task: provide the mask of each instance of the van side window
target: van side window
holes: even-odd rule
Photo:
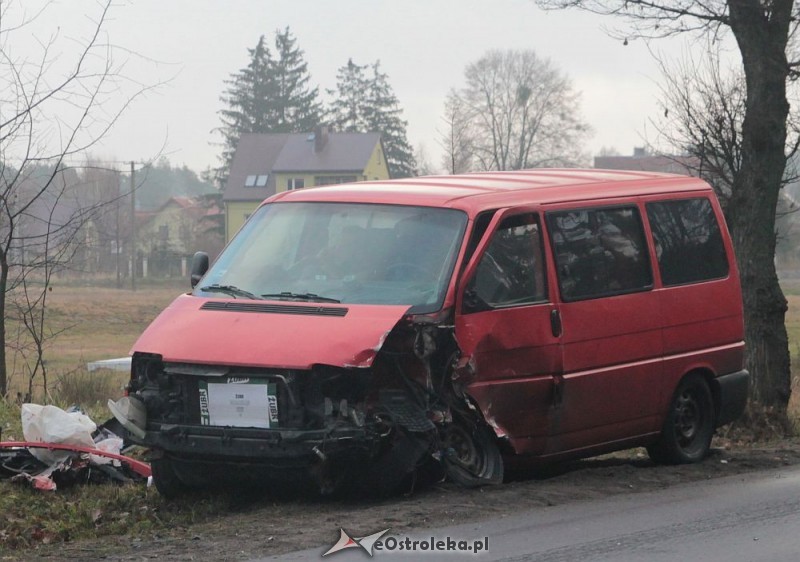
[[[476,270],[465,291],[464,308],[465,313],[504,307],[523,305],[546,301],[547,297],[544,268],[542,243],[538,217],[534,214],[523,214],[504,219],[495,232]]]
[[[673,200],[646,204],[647,212],[654,238],[656,253],[663,284],[669,286],[722,278],[727,276],[729,267],[719,225],[709,200],[704,197],[684,200]]]
[[[636,207],[617,207],[546,213],[557,266],[557,272],[562,298],[567,301],[593,298],[646,290],[652,287],[652,277],[640,214]]]

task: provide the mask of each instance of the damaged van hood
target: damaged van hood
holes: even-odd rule
[[[276,301],[207,299],[186,294],[179,297],[155,319],[135,343],[132,351],[159,354],[164,361],[300,369],[310,369],[315,363],[346,367],[370,367],[388,334],[406,313],[409,307],[404,305],[374,305]]]

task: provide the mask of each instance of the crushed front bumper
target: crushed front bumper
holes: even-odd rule
[[[158,451],[164,451],[173,456],[201,457],[222,462],[233,462],[237,460],[246,462],[297,461],[299,465],[307,465],[310,459],[324,460],[328,456],[356,449],[368,452],[378,445],[378,438],[364,428],[352,426],[315,430],[267,429],[149,423],[144,439],[132,438],[134,442]]]

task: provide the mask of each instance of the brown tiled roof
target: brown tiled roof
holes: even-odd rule
[[[314,151],[315,146],[313,133],[296,133],[292,134],[246,134],[242,136],[236,150],[223,197],[224,201],[260,201],[275,193],[275,182],[274,173],[296,172],[301,173],[328,172],[333,173],[359,173],[365,168],[380,137],[379,133],[329,133],[327,142],[319,153]],[[270,174],[265,187],[244,187],[247,176]]]
[[[275,182],[271,172],[274,165],[287,139],[291,135],[285,134],[244,134],[238,143],[223,196],[224,201],[239,201],[262,200],[275,193]],[[265,187],[245,187],[245,181],[248,175],[263,175],[271,174]]]
[[[274,172],[361,172],[365,168],[376,145],[380,140],[380,135],[376,133],[329,133],[327,142],[321,151],[315,152],[314,148],[315,144],[313,135],[307,134],[294,134],[289,136],[273,168]]]

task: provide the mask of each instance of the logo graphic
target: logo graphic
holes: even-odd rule
[[[371,556],[373,556],[373,544],[380,539],[383,535],[389,531],[389,528],[367,536],[361,537],[350,537],[344,530],[340,528],[340,537],[336,544],[334,545],[326,552],[321,556],[325,556],[350,548],[362,548]]]

